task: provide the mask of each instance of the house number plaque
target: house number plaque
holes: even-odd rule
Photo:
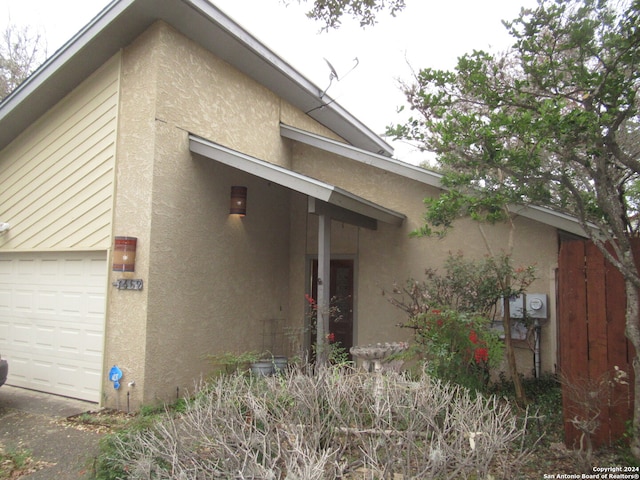
[[[111,284],[119,290],[143,290],[143,279],[119,279],[115,281]]]

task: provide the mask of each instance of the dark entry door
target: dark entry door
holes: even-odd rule
[[[330,290],[331,306],[336,308],[337,314],[331,314],[329,329],[329,333],[333,335],[335,342],[340,342],[340,346],[344,348],[348,352],[353,345],[353,302],[354,280],[354,261],[351,259],[335,259],[330,261]],[[318,276],[318,264],[317,260],[313,260],[312,267],[312,294],[313,298],[317,298],[317,284],[316,280]],[[315,343],[315,332],[312,331],[311,344]]]

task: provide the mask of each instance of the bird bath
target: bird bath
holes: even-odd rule
[[[380,343],[361,346],[355,346],[350,348],[350,353],[355,357],[361,359],[363,368],[368,372],[370,371],[370,366],[373,361],[375,373],[382,370],[382,362],[392,355],[408,349],[408,343],[404,342],[394,342],[392,343]]]

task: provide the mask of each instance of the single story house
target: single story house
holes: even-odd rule
[[[287,354],[310,341],[304,333],[306,294],[342,297],[344,318],[333,333],[347,346],[409,339],[408,331],[395,326],[405,317],[381,295],[381,290],[440,265],[450,252],[462,251],[470,258],[507,248],[510,227],[461,220],[444,240],[408,236],[422,221],[424,197],[437,195],[441,188],[438,174],[394,159],[390,145],[207,0],[115,0],[0,104],[0,222],[6,224],[0,236],[0,353],[10,361],[9,384],[97,402],[107,407],[130,408],[176,399],[214,369],[208,355],[256,350]],[[538,207],[515,208],[514,257],[516,264],[536,264],[539,278],[531,288],[548,302],[539,358],[542,370],[553,371],[556,361],[556,272],[560,234],[582,234],[573,219]],[[522,371],[533,369],[532,353],[525,349],[520,357]],[[232,191],[235,207],[246,208],[246,215],[229,214]]]

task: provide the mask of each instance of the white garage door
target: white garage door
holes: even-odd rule
[[[9,360],[9,376],[6,384],[92,401],[99,401],[101,384],[105,317],[105,297],[107,277],[106,252],[75,252],[71,253],[0,253],[0,354]]]

